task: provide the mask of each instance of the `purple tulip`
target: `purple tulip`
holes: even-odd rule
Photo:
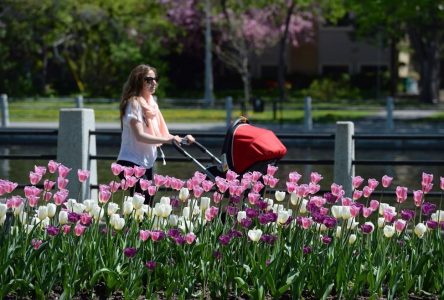
[[[326,199],[327,203],[332,204],[336,203],[338,199],[338,197],[334,195],[330,192],[326,192],[328,193],[324,193],[324,198]]]
[[[373,232],[374,228],[374,227],[368,224],[362,224],[361,227],[361,231],[366,234],[369,234]]]
[[[311,214],[318,213],[320,212],[320,208],[316,206],[316,205],[313,201],[309,201],[307,205],[307,209]]]
[[[284,225],[290,225],[293,220],[293,217],[291,216],[290,215]]]
[[[260,209],[263,210],[267,209],[268,205],[268,203],[264,201],[260,200],[258,200],[255,205]]]
[[[59,231],[59,228],[58,228],[54,226],[49,225],[47,228],[47,231],[48,235],[53,236],[54,236],[58,235]]]
[[[409,221],[413,219],[415,215],[415,212],[413,210],[405,209],[406,210],[402,210],[400,214],[402,219],[406,221]]]
[[[222,253],[218,250],[213,252],[213,256],[214,256],[216,260],[221,260],[222,258]]]
[[[180,236],[180,232],[179,229],[175,228],[171,228],[170,230],[169,228],[168,235],[168,236],[174,238]]]
[[[231,216],[235,216],[237,214],[238,210],[238,208],[233,206],[227,206],[226,210],[229,215]]]
[[[325,218],[326,217],[318,212],[313,212],[312,215],[313,222],[314,221],[318,223],[322,224]]]
[[[324,216],[324,219],[322,223],[328,228],[330,229],[335,227],[337,223],[337,221],[334,217],[328,216]]]
[[[242,232],[239,231],[234,229],[231,229],[228,233],[228,235],[232,238],[237,237],[241,237],[243,236]]]
[[[242,227],[247,228],[249,228],[252,224],[252,219],[251,219],[247,217],[245,218],[243,218],[240,223]]]
[[[331,237],[327,236],[323,236],[321,239],[322,243],[327,244],[325,245],[329,245],[331,243],[332,239]]]
[[[259,214],[259,212],[255,209],[249,208],[247,208],[245,209],[247,217],[252,218],[254,218],[258,216]]]
[[[224,246],[229,244],[231,240],[231,236],[227,235],[222,235],[219,237],[219,241],[223,246],[224,244]]]
[[[312,250],[310,246],[304,246],[303,249],[303,254],[306,255],[312,252]]]
[[[153,271],[156,267],[156,262],[154,261],[149,261],[145,263],[145,267],[146,267],[151,271]]]
[[[264,234],[262,235],[260,240],[265,243],[269,245],[273,245],[277,239],[277,236],[269,234]]]
[[[422,205],[422,213],[427,216],[435,212],[436,210],[436,205],[432,203],[428,202],[424,202]]]
[[[271,260],[270,259],[266,259],[265,263],[267,267],[268,266],[269,266],[271,262]]]
[[[433,229],[433,230],[438,228],[438,222],[432,220],[428,220],[426,223],[427,227],[431,229]]]
[[[79,221],[81,216],[78,214],[74,212],[68,212],[68,221],[72,223],[77,223],[77,221]]]
[[[239,204],[241,200],[241,197],[239,196],[230,196],[229,202],[235,204]]]
[[[180,235],[178,236],[173,238],[177,245],[182,245],[186,243],[186,239],[182,236]]]
[[[171,199],[170,197],[170,205],[174,208],[178,208],[180,204],[180,202],[176,197],[172,197]]]
[[[137,249],[132,247],[127,247],[129,248],[125,248],[124,251],[123,250],[125,256],[130,258],[134,257],[137,253]]]

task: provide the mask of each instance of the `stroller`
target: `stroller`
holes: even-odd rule
[[[174,143],[175,148],[181,153],[195,162],[203,171],[207,176],[213,180],[218,176],[225,177],[225,173],[230,169],[240,175],[252,171],[258,171],[264,174],[269,164],[274,165],[286,154],[287,150],[286,148],[272,131],[250,125],[247,118],[241,117],[234,122],[228,130],[223,143],[221,159],[218,158],[196,140],[193,144],[199,148],[203,152],[211,157],[213,164],[206,167],[184,149],[181,144]]]

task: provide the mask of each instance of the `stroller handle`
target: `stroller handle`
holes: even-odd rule
[[[187,157],[196,163],[210,178],[214,180],[216,178],[215,177],[212,173],[207,170],[207,168],[194,157],[190,154],[183,148],[181,143],[177,143],[176,141],[173,141],[172,145],[182,154],[186,157]],[[219,159],[217,158],[203,146],[199,143],[195,141],[193,144],[196,144],[202,151],[202,148],[214,159],[218,161],[219,165],[221,163]]]

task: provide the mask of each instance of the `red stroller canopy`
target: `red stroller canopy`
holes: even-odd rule
[[[287,149],[272,131],[247,124],[241,124],[236,127],[233,133],[232,140],[231,155],[232,163],[234,171],[241,174],[258,162],[281,159],[286,153]]]

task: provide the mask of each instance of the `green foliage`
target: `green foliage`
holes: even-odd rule
[[[361,97],[359,89],[351,85],[349,76],[346,75],[337,80],[328,77],[314,80],[308,88],[303,90],[302,93],[305,96],[309,96],[316,100],[323,101],[335,100],[340,99],[346,99],[350,100],[361,99]]]

